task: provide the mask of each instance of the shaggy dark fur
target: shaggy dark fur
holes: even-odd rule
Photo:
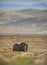
[[[26,52],[28,48],[28,45],[24,42],[23,42],[19,44],[14,44],[13,49],[13,51],[22,51]]]

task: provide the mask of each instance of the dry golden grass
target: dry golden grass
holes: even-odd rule
[[[14,47],[12,46],[16,43],[20,43],[24,41],[28,44],[29,48],[32,49],[30,48],[35,49],[35,48],[38,49],[36,48],[40,49],[39,48],[43,49],[47,49],[47,36],[14,36],[10,35],[12,36],[0,36],[0,48],[10,48],[10,49]]]
[[[26,36],[19,36],[19,35],[13,36],[11,35],[11,36],[8,35],[8,36],[2,36],[2,35],[0,36],[0,58],[2,58],[5,62],[10,63],[10,65],[19,65],[19,64],[22,65],[23,62],[23,65],[26,64],[26,65],[30,65],[33,64],[33,65],[37,64],[37,65],[41,64],[41,65],[44,65],[46,61],[46,57],[47,57],[47,36],[27,36],[27,35]],[[16,51],[15,52],[13,51],[13,46],[15,43],[21,43],[22,41],[25,41],[28,44],[28,52],[16,52]],[[0,59],[0,60],[2,60]],[[30,62],[30,61],[32,61]],[[0,63],[1,64],[1,63]],[[46,64],[47,64],[47,63]]]

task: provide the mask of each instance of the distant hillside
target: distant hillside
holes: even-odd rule
[[[19,34],[17,35],[21,34],[19,35],[24,34],[40,34],[45,35],[46,34],[47,36],[47,10],[31,9],[26,9],[17,11],[12,10],[14,11],[10,10],[8,11],[6,10],[2,11],[4,10],[0,11],[0,36],[2,34],[4,35],[7,34],[5,35],[10,34],[8,35],[12,34],[11,35]]]
[[[27,19],[32,18],[36,20],[37,20],[37,17],[40,21],[41,23],[41,20],[46,21],[47,21],[47,10],[43,10],[35,9],[23,9],[25,10],[16,11],[12,10],[6,11],[8,10],[4,11],[2,11],[4,10],[0,11],[0,22],[2,22],[2,25],[4,21],[5,23],[7,22],[11,22],[14,21],[12,22],[19,21]],[[31,19],[31,21],[32,21],[32,20]],[[34,20],[34,22],[35,22],[35,21]]]
[[[26,9],[19,11],[19,12],[30,15],[42,16],[47,16],[46,13],[47,15],[47,10],[43,10],[37,9]]]

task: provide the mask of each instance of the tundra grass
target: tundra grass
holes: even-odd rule
[[[4,49],[0,49],[0,65],[43,65],[47,65],[47,52],[46,50],[45,54],[46,52],[45,56],[44,54],[40,55],[37,55],[37,53],[31,54],[28,53],[30,52],[15,52],[9,49],[8,50]],[[42,62],[41,63],[41,61],[42,61]],[[40,63],[41,64],[39,64],[39,63]]]

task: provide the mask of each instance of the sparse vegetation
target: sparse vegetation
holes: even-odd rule
[[[36,37],[28,36],[30,37],[22,36],[0,36],[1,40],[0,38],[0,65],[7,65],[5,64],[10,65],[47,65],[47,41],[46,43],[47,40],[46,39],[47,37],[42,36]],[[21,42],[24,41],[28,44],[29,47],[28,50],[29,48],[28,52],[19,52],[13,51],[13,44],[17,43],[15,42],[20,43]],[[9,46],[8,44],[9,42]],[[40,42],[39,43],[39,41],[40,41]],[[5,44],[4,45],[4,43],[5,43]],[[43,45],[43,46],[42,47],[42,45]]]
[[[47,37],[47,36],[0,36],[0,65],[7,65],[5,64],[12,65],[47,65],[47,39],[46,41]],[[23,41],[25,41],[28,45],[28,52],[19,52],[13,51],[13,46],[15,43],[19,43]]]
[[[2,49],[1,51],[0,49],[0,63],[1,65],[5,64],[6,65],[6,64],[11,65],[33,65],[41,63],[39,64],[43,65],[44,64],[45,65],[46,61],[47,63],[46,59],[47,55],[44,54],[45,52],[42,54],[36,55],[31,52],[16,52],[15,50],[15,52],[11,50],[6,50],[6,51]],[[2,61],[2,59],[3,59],[3,60]]]

